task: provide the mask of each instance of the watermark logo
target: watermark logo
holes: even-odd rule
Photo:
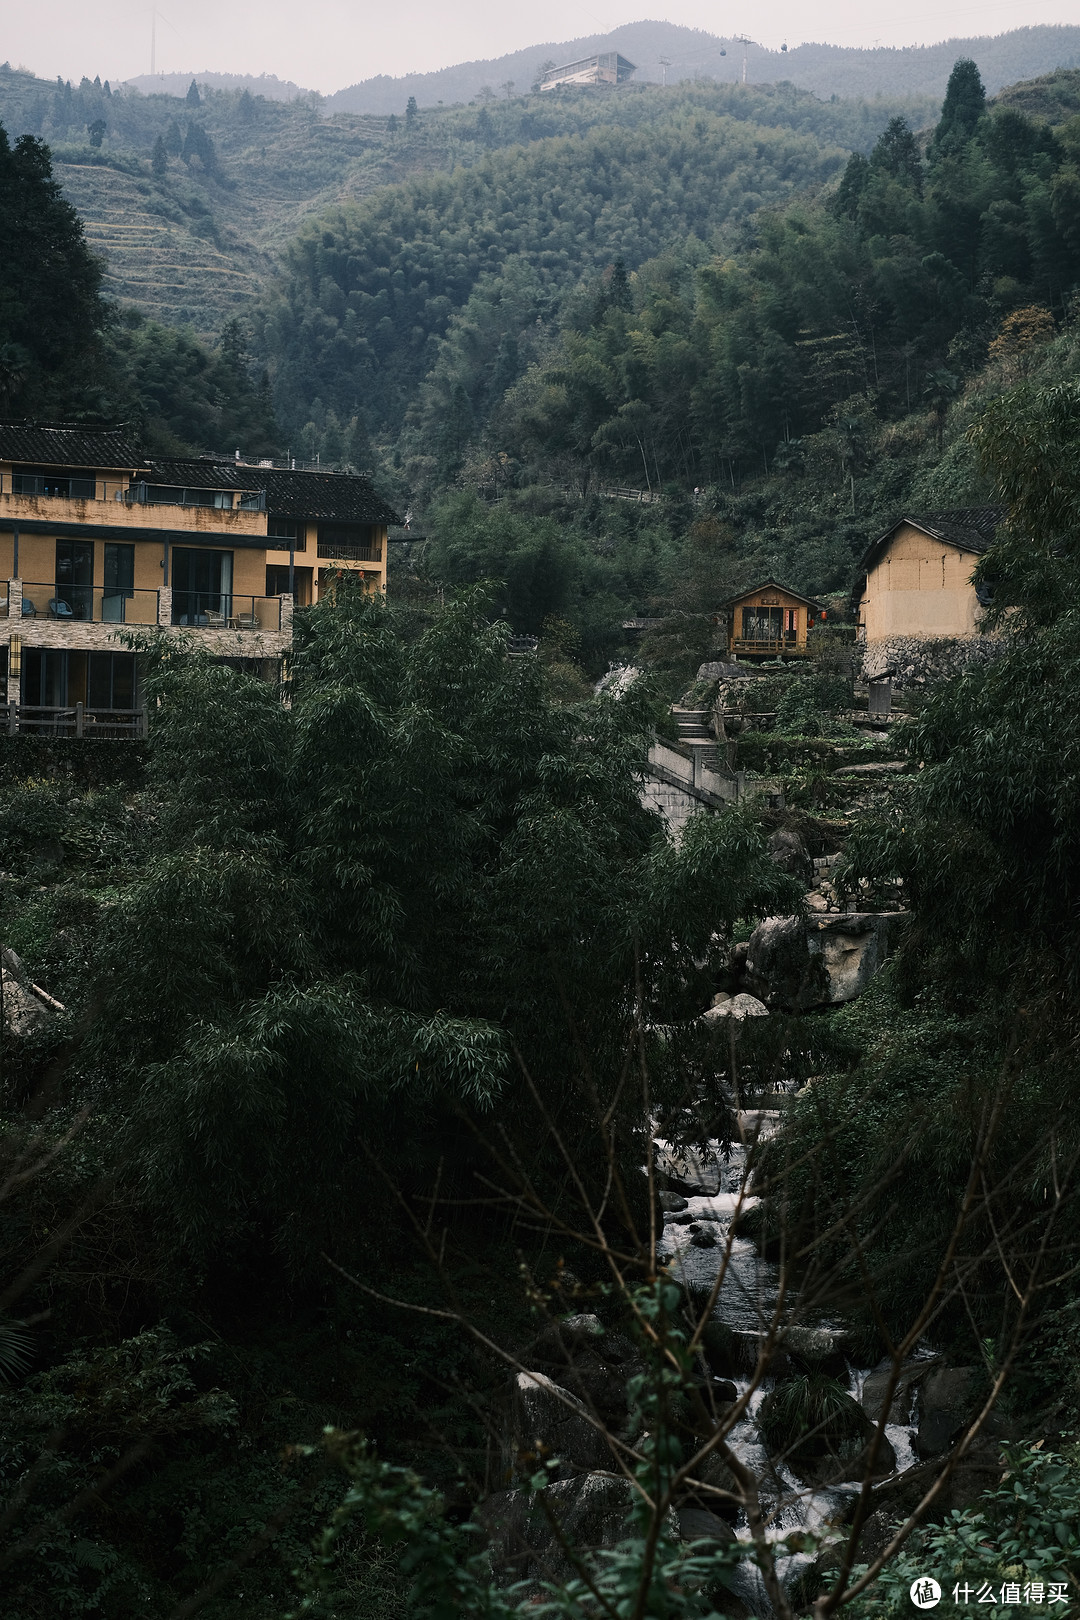
[[[929,1609],[935,1607],[941,1600],[941,1587],[937,1581],[929,1577],[918,1577],[911,1585],[909,1593],[911,1601],[918,1609]]]

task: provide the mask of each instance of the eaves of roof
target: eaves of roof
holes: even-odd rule
[[[767,588],[775,589],[818,611],[822,611],[824,605],[789,586],[770,577],[729,597],[724,605],[729,606],[737,605],[747,597]]]
[[[402,521],[363,475],[355,474],[272,469],[216,459],[182,460],[154,459],[147,481],[165,486],[249,491],[266,490],[267,510],[276,515],[299,520],[337,522],[384,526]]]
[[[145,463],[145,455],[137,439],[121,428],[95,429],[73,424],[41,425],[31,422],[0,422],[0,459],[18,464],[51,467],[93,468],[108,471],[134,471]]]
[[[859,571],[866,571],[882,547],[888,543],[902,526],[914,527],[934,539],[975,555],[982,555],[992,544],[996,530],[1006,516],[1006,507],[1000,505],[946,509],[901,516],[866,548],[859,562]]]

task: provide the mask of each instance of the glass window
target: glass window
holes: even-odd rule
[[[88,685],[88,707],[99,710],[129,710],[135,708],[135,655],[130,653],[90,653],[89,658]]]
[[[172,549],[171,579],[173,594],[173,624],[202,626],[227,623],[232,614],[232,552],[198,548],[176,547]]]
[[[93,542],[58,538],[56,542],[55,580],[55,594],[50,603],[49,609],[51,616],[64,619],[91,620],[93,613],[93,585],[94,553]]]
[[[132,596],[134,588],[134,572],[135,550],[134,544],[120,543],[106,543],[104,549],[104,591],[107,596],[113,595]]]

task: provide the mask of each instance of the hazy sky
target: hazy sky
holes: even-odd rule
[[[649,0],[631,10],[613,0],[589,0],[588,6],[553,0],[539,8],[512,7],[499,0],[401,0],[396,4],[341,0],[188,0],[168,0],[157,14],[157,69],[270,73],[326,93],[375,75],[431,70],[461,61],[497,56],[534,44],[605,32],[647,16],[730,36],[743,32],[769,48],[811,40],[848,45],[902,45],[999,32],[1034,23],[1080,23],[1080,0],[995,0],[976,6],[969,0],[892,0],[888,7],[859,0],[822,0],[814,7],[791,0],[739,0],[724,10],[699,0]],[[151,6],[131,0],[4,0],[5,20],[0,31],[0,56],[44,76],[127,78],[150,70]]]

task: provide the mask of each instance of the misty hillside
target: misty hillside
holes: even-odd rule
[[[784,52],[751,44],[745,51],[748,83],[787,81],[821,96],[943,95],[953,63],[961,55],[973,58],[991,95],[1006,84],[1080,64],[1080,27],[1047,25],[1015,30],[1000,35],[956,39],[925,47],[858,49],[809,42]],[[703,77],[729,83],[741,80],[744,50],[739,41],[666,22],[644,20],[610,32],[554,43],[543,43],[497,58],[454,65],[432,73],[374,77],[340,91],[326,100],[331,110],[377,113],[403,113],[409,95],[422,107],[468,101],[486,89],[503,96],[510,82],[518,95],[529,91],[545,62],[565,63],[598,51],[617,50],[638,66],[633,82],[660,84],[665,74],[660,59],[668,58],[667,84]]]
[[[213,89],[248,90],[250,94],[271,100],[287,102],[312,93],[291,81],[282,81],[274,75],[265,73],[259,75],[207,71],[203,72],[176,72],[138,75],[123,83],[145,95],[166,95],[184,98],[193,79],[202,87]]]

